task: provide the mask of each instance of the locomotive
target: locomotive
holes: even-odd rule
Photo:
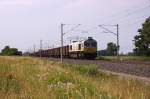
[[[63,57],[67,58],[71,58],[86,59],[95,59],[97,55],[97,41],[92,38],[93,37],[88,37],[88,39],[80,41],[75,41],[68,45],[62,47],[62,53]],[[33,56],[35,56],[40,57],[38,56],[45,57],[58,57],[58,59],[61,55],[61,47],[59,47],[57,48],[50,49],[44,50],[40,50],[37,52],[30,54]]]

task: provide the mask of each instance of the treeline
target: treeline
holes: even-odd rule
[[[10,48],[9,46],[5,46],[3,50],[2,48],[0,55],[9,56],[18,55],[16,56],[21,56],[22,54],[22,52],[20,50],[19,52],[17,48]]]

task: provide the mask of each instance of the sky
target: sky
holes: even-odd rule
[[[38,50],[40,41],[41,39],[43,42],[43,48],[56,47],[60,46],[60,25],[61,23],[65,24],[63,28],[65,34],[64,37],[64,44],[69,44],[71,39],[77,38],[85,38],[89,36],[93,37],[98,43],[98,49],[101,50],[106,49],[108,42],[112,42],[116,43],[116,36],[110,33],[105,33],[106,31],[97,25],[114,25],[119,24],[119,35],[120,53],[123,52],[125,53],[133,51],[134,46],[133,42],[134,36],[138,34],[137,29],[141,28],[141,24],[150,16],[150,0],[0,0],[0,49],[7,45],[11,47],[15,47],[24,52],[33,50],[33,45],[35,45],[36,50]],[[115,33],[116,33],[116,26],[104,26],[106,28]]]

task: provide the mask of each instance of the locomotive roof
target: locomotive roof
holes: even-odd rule
[[[92,40],[97,41],[95,40],[91,37],[88,37],[88,39],[86,39],[78,41],[73,42],[70,44],[69,45],[77,43],[86,42],[84,41]]]

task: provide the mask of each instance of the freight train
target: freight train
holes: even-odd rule
[[[95,59],[97,56],[97,41],[92,38],[93,37],[88,37],[88,39],[80,41],[75,41],[68,45],[62,47],[62,53],[63,57],[67,58],[71,58],[86,59]],[[38,56],[45,57],[60,57],[61,55],[61,47],[56,48],[44,50],[40,50],[37,52],[30,54],[33,56],[35,56],[40,57]]]

